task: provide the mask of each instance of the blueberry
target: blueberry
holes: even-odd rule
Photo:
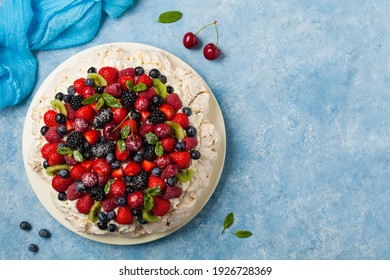
[[[97,73],[97,69],[94,67],[90,67],[87,71],[87,73]]]
[[[161,169],[159,167],[155,167],[151,170],[151,174],[154,176],[159,177],[161,174]]]
[[[87,78],[85,81],[85,85],[88,86],[92,86],[90,87],[94,86],[94,80],[90,78]]]
[[[55,95],[55,99],[60,99],[58,100],[62,101],[64,97],[64,93],[60,92],[59,92]]]
[[[132,116],[130,117],[136,121],[140,121],[141,119],[141,115],[140,113],[136,111],[132,111],[130,116]]]
[[[97,225],[100,230],[107,230],[108,227],[107,222],[103,222],[99,221],[98,220]]]
[[[46,159],[43,163],[43,167],[46,169],[48,167],[49,167],[48,161]]]
[[[159,70],[154,68],[155,69],[151,69],[149,73],[149,76],[152,78],[158,78],[161,74]]]
[[[75,90],[73,85],[70,85],[67,90],[68,94],[70,95],[74,95],[75,94]]]
[[[58,196],[58,200],[63,201],[64,201],[68,198],[67,197],[65,192],[59,192],[57,198]]]
[[[144,70],[143,67],[139,66],[135,67],[135,74],[138,76],[144,74]]]
[[[178,151],[183,151],[187,148],[186,147],[184,142],[177,142],[175,146],[175,149]]]
[[[117,205],[120,206],[125,206],[126,204],[126,199],[123,197],[118,197],[116,200]]]
[[[64,114],[60,113],[58,113],[55,117],[55,121],[59,124],[65,124],[66,122],[66,118]]]
[[[96,89],[97,93],[102,94],[104,91],[105,87],[103,86],[97,86]]]
[[[58,149],[66,146],[65,143],[61,142],[57,145],[57,147]]]
[[[137,163],[141,163],[143,160],[143,158],[141,154],[137,153],[133,156],[133,161]]]
[[[69,171],[66,169],[62,169],[58,171],[57,175],[58,175],[62,178],[68,178],[70,175]]]
[[[99,212],[98,215],[98,220],[102,222],[106,222],[108,221],[107,214],[108,213],[103,212]]]
[[[108,226],[108,230],[111,232],[115,232],[117,230],[117,226],[114,224],[109,224]]]
[[[29,251],[36,253],[39,249],[37,245],[35,244],[30,244],[29,247]]]
[[[154,104],[156,103],[151,103],[149,107],[149,111],[152,112],[158,110],[158,105]]]
[[[189,126],[186,131],[187,135],[187,136],[192,137],[196,136],[197,131],[195,127],[191,126]]]
[[[41,135],[44,136],[49,129],[49,127],[47,126],[42,126],[40,130]]]
[[[190,153],[191,158],[195,160],[199,159],[201,157],[201,153],[197,150],[192,150]]]
[[[135,216],[142,216],[142,210],[138,209],[132,209],[132,214]]]
[[[157,95],[152,98],[152,103],[158,106],[162,105],[164,102],[163,98],[161,96],[157,96]]]
[[[112,163],[111,164],[111,168],[114,169],[119,169],[121,164],[120,163],[118,160],[116,160]]]
[[[167,88],[167,92],[169,93],[173,93],[174,92],[174,88],[172,86],[168,85]]]
[[[142,216],[138,216],[137,219],[138,223],[142,224],[146,224],[147,222],[148,221],[144,220]]]
[[[106,157],[106,161],[111,164],[112,163],[116,160],[115,155],[112,153],[108,153]]]
[[[160,75],[158,78],[162,83],[166,84],[167,82],[167,77],[165,75]]]
[[[51,235],[50,231],[46,229],[43,229],[39,230],[39,236],[43,238],[49,238]]]
[[[31,230],[31,225],[30,223],[26,221],[22,221],[19,225],[19,226],[22,230],[26,230],[27,231]]]
[[[172,177],[167,178],[167,184],[170,186],[176,186],[178,183],[178,178],[176,176],[172,176]]]
[[[85,188],[84,184],[80,181],[79,180],[76,184],[76,191],[78,192],[82,192],[86,189]]]
[[[109,211],[107,214],[107,220],[114,220],[116,217],[116,212],[114,211]]]
[[[65,125],[61,125],[56,128],[57,133],[61,136],[64,136],[67,132],[66,126]]]
[[[72,95],[67,94],[69,95],[64,95],[63,100],[63,102],[68,103],[70,103],[72,99]]]
[[[184,107],[182,110],[182,111],[185,115],[190,116],[192,115],[192,111],[190,107]]]
[[[99,142],[103,144],[107,143],[107,142],[106,138],[102,135],[99,140]]]
[[[85,150],[87,151],[83,151],[85,152],[82,154],[84,159],[87,160],[88,160],[92,159],[93,155],[91,151],[89,150]]]

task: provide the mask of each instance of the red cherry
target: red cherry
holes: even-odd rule
[[[185,34],[183,38],[183,44],[187,49],[191,49],[195,48],[198,44],[198,37],[194,34],[191,32],[189,32]]]
[[[203,53],[205,58],[209,60],[213,60],[219,57],[221,53],[220,49],[214,44],[212,43],[208,43],[204,48]]]

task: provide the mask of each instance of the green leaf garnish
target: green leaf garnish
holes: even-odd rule
[[[75,150],[74,152],[73,150],[73,155],[74,159],[78,162],[82,162],[83,161],[83,157],[81,153],[79,151]]]
[[[115,181],[114,179],[110,179],[105,185],[104,187],[104,191],[106,195],[110,192],[111,186],[114,182]]]
[[[183,15],[180,11],[166,11],[168,12],[161,13],[158,19],[158,22],[165,23],[172,23],[177,21],[181,19]]]
[[[125,84],[126,84],[127,89],[131,91],[134,91],[134,85],[132,81],[131,80],[127,80]]]
[[[154,150],[156,155],[159,157],[163,155],[164,151],[164,150],[160,141],[158,141],[155,146],[155,150]]]
[[[156,195],[160,194],[161,191],[160,186],[158,186],[151,188],[147,188],[145,191],[145,195],[155,196]]]
[[[131,126],[127,125],[125,126],[121,129],[120,134],[122,139],[126,139],[130,133],[130,127]]]
[[[153,88],[155,89],[156,95],[160,96],[161,97],[165,100],[168,95],[168,94],[166,86],[163,82],[156,78],[154,78],[152,79],[153,83]]]
[[[136,86],[134,86],[133,90],[136,92],[140,92],[146,90],[147,88],[145,84],[141,83],[137,84]]]
[[[144,196],[144,207],[146,211],[150,211],[152,209],[154,205],[154,201],[152,196],[151,195],[148,195]]]
[[[105,103],[103,98],[101,96],[98,101],[96,106],[96,110],[100,110],[104,105]]]
[[[156,144],[159,140],[159,139],[154,133],[150,132],[149,131],[146,135],[145,133],[145,138],[148,144],[152,144],[152,145]]]
[[[102,96],[101,94],[94,94],[94,95],[88,98],[84,99],[81,103],[83,105],[87,105],[92,104],[98,101]]]
[[[122,139],[121,139],[117,141],[117,144],[119,152],[122,153],[126,150],[126,142]]]
[[[222,233],[223,235],[224,233],[224,231],[228,228],[232,226],[234,222],[234,215],[232,212],[228,214],[225,218],[224,223],[224,227]]]
[[[106,93],[103,93],[102,96],[106,105],[109,107],[114,108],[122,108],[122,106],[120,102],[111,95]]]
[[[235,232],[234,235],[240,238],[247,238],[253,235],[250,231],[243,230],[239,230]]]
[[[56,150],[58,154],[62,155],[66,155],[71,153],[74,151],[70,148],[68,147],[63,147],[59,148]]]

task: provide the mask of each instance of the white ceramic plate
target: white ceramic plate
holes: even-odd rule
[[[28,156],[29,150],[33,142],[32,131],[32,120],[31,116],[32,110],[32,105],[30,105],[24,124],[23,137],[23,158],[25,167],[29,180],[34,191],[40,201],[50,214],[59,222],[67,228],[81,236],[96,241],[104,243],[122,245],[127,245],[144,243],[159,239],[168,235],[182,227],[195,217],[205,205],[213,193],[219,181],[223,168],[225,158],[226,146],[226,141],[225,126],[222,113],[215,96],[211,93],[208,118],[217,128],[221,136],[221,142],[219,147],[217,160],[213,167],[212,174],[209,182],[209,186],[203,191],[192,212],[182,223],[173,228],[161,233],[148,234],[135,238],[126,238],[118,236],[104,236],[88,235],[77,231],[72,226],[65,218],[61,211],[55,207],[50,196],[51,186],[44,187],[49,184],[43,180],[31,167],[28,163]],[[31,104],[36,104],[45,92],[53,90],[48,87],[58,73],[64,69],[76,65],[80,59],[102,46],[100,45],[83,51],[74,55],[65,61],[54,70],[45,80],[37,92]],[[129,51],[139,49],[156,50],[164,52],[168,56],[171,61],[173,66],[177,66],[191,70],[200,77],[198,73],[193,68],[177,57],[169,53],[158,48],[147,45],[135,43],[111,43],[106,45],[115,45]]]

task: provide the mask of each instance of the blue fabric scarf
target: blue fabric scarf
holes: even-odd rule
[[[31,92],[36,82],[37,62],[31,51],[65,48],[85,43],[93,39],[98,30],[103,10],[112,18],[119,17],[126,9],[133,5],[133,0],[0,0],[0,108],[16,105],[27,97]]]

